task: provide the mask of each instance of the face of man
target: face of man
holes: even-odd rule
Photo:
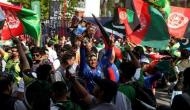
[[[87,42],[87,43],[86,47],[88,51],[91,51],[93,43],[92,45],[92,42]]]
[[[64,35],[63,37],[59,39],[59,45],[61,45],[61,46],[65,44],[66,40]]]
[[[41,57],[40,53],[33,53],[32,56],[34,61],[38,61],[42,58]]]
[[[94,27],[90,27],[87,32],[88,32],[88,33],[91,37],[95,35],[96,31],[96,28]]]
[[[19,55],[17,48],[12,48],[11,50],[11,54],[13,58],[20,56]]]
[[[74,56],[66,62],[69,64],[67,65],[72,66],[73,65],[75,61],[75,57]]]
[[[96,56],[93,56],[89,57],[88,63],[89,61],[89,66],[94,69],[95,68],[97,67],[97,57]]]

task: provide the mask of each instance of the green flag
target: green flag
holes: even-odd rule
[[[148,0],[148,2],[149,2],[155,5],[155,6],[162,7],[162,8],[165,7],[166,1],[167,0]]]
[[[148,3],[144,3],[141,14],[140,14],[141,28],[138,30],[134,32],[129,36],[129,40],[134,43],[138,45],[141,45],[155,48],[160,49],[165,49],[167,47],[169,40],[169,34],[166,22],[162,15],[157,9],[152,6],[151,7]]]
[[[12,36],[18,36],[23,34],[27,34],[31,36],[32,38],[37,39],[40,37],[40,19],[36,13],[34,11],[24,8],[10,4],[8,4],[0,2],[0,6],[5,14],[6,22],[2,30],[2,34],[1,32],[2,38],[3,40],[7,40],[11,39]]]
[[[170,2],[167,0],[166,1],[166,3],[164,8],[163,9],[165,16],[165,18],[168,18],[171,11],[171,9]]]
[[[40,31],[41,33],[40,28],[40,20],[38,16],[34,11],[23,8],[22,9],[20,13],[18,13],[18,17],[19,17],[21,21],[24,26],[24,32],[32,37],[32,38],[37,39],[40,37]]]

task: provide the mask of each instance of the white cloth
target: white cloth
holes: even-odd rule
[[[126,95],[125,95],[119,91],[118,91],[116,96],[113,102],[113,105],[114,103],[117,109],[118,110],[132,110],[131,103],[131,102]]]
[[[5,70],[6,63],[2,58],[1,64],[2,62],[2,72],[6,71]]]
[[[54,50],[50,47],[47,48],[49,53],[48,54],[48,58],[50,61],[51,62],[52,62],[55,70],[58,69],[59,65],[60,67],[60,62],[57,55],[56,51]]]
[[[148,58],[144,56],[144,58],[143,56],[140,60],[140,63],[145,63],[149,64],[150,62]]]
[[[18,86],[18,87],[16,91],[21,92],[25,93],[24,92],[24,82],[23,78],[19,81]]]
[[[56,106],[53,106],[49,109],[52,110],[59,110],[60,108]]]
[[[139,79],[141,75],[141,68],[137,68],[135,73],[133,77],[135,81],[136,80],[140,80]]]
[[[17,100],[14,105],[14,109],[17,110],[28,110],[24,103],[22,102],[24,101]]]
[[[64,78],[66,73],[66,71],[61,65],[56,71],[54,75],[55,79],[55,81],[61,81],[65,82]]]

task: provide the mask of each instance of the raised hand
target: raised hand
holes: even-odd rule
[[[12,39],[13,43],[18,44],[20,44],[21,43],[19,39],[15,37],[12,37]]]

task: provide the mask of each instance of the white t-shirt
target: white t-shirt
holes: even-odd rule
[[[14,105],[14,109],[17,110],[28,110],[24,103],[22,102],[24,101],[17,100]]]
[[[60,66],[60,62],[57,55],[56,51],[49,47],[47,48],[49,53],[48,54],[48,58],[50,61],[51,62],[52,62],[55,70]]]

